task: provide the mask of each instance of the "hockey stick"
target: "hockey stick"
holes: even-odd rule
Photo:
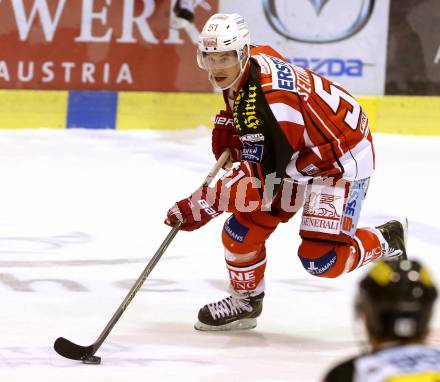
[[[101,346],[107,337],[145,281],[163,254],[178,232],[182,222],[178,222],[171,230],[145,268],[127,295],[95,342],[89,346],[84,346],[78,345],[62,337],[57,338],[54,344],[54,348],[57,353],[63,357],[75,360],[79,360],[89,364],[100,364],[101,358],[94,355]],[[225,164],[229,157],[229,150],[226,150],[221,156],[213,167],[202,184],[207,186],[216,175],[220,168]]]
[[[220,169],[226,164],[227,166],[232,165],[232,162],[227,163],[230,158],[230,150],[226,149],[219,158],[215,164],[210,171],[202,184],[204,186],[209,186],[212,180],[217,174]]]

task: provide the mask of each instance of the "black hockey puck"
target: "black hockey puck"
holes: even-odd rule
[[[101,362],[101,358],[97,356],[88,356],[88,357],[83,359],[82,362],[86,364],[100,364]]]

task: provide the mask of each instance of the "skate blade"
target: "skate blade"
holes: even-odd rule
[[[404,238],[405,248],[407,247],[407,243],[408,229],[408,217],[407,219],[406,217],[402,219],[401,222],[402,225],[404,230]]]
[[[228,331],[247,330],[255,328],[257,326],[257,322],[256,318],[248,318],[239,320],[223,325],[216,326],[212,325],[208,325],[204,324],[199,321],[194,325],[194,329],[201,331]]]

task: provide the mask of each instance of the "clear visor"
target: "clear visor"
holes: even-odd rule
[[[202,52],[198,49],[197,56],[198,64],[201,68],[209,71],[210,72],[214,72],[218,70],[228,69],[235,66],[240,63],[237,52],[236,51],[218,52],[214,52],[210,53]]]

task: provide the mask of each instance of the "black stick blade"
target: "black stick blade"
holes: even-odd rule
[[[76,360],[83,360],[93,356],[94,352],[94,347],[91,345],[86,347],[78,345],[60,336],[54,343],[54,348],[57,353],[62,356],[69,359]]]

